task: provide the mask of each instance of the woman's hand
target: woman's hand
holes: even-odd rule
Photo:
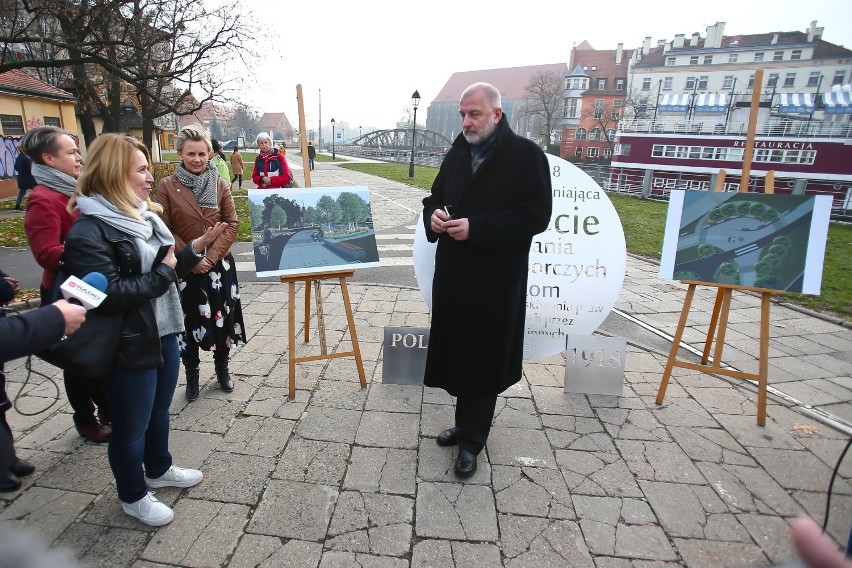
[[[205,257],[192,269],[192,273],[197,274],[204,274],[210,271],[214,267],[214,263],[210,259]]]
[[[174,270],[177,264],[177,259],[175,255],[175,249],[173,245],[172,245],[163,259],[162,263],[167,265]]]
[[[193,240],[192,245],[193,251],[198,255],[204,253],[206,248],[216,240],[225,230],[228,226],[228,223],[224,222],[216,222],[213,227],[209,227],[202,236]]]

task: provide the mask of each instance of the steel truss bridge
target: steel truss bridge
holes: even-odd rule
[[[412,142],[412,128],[398,128],[397,129],[379,130],[365,134],[346,144],[335,144],[336,152],[343,154],[394,162],[409,162],[411,158]],[[426,129],[417,129],[414,141],[415,154],[414,159],[415,163],[422,165],[437,166],[442,162],[444,155],[453,142],[438,132]]]

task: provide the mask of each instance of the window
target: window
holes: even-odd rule
[[[845,76],[845,72],[843,71],[836,71],[833,80],[832,85],[842,85],[844,82]]]
[[[597,89],[600,90],[605,90],[606,88],[607,79],[603,78],[604,79],[598,79],[597,82]]]
[[[576,118],[578,115],[578,99],[568,99],[566,107],[566,117],[571,118]]]
[[[694,90],[696,87],[696,77],[692,76],[688,76],[686,79],[686,83],[685,88],[687,90]]]
[[[580,158],[582,157],[583,152],[583,148],[582,146],[578,146],[575,150],[575,157]]]
[[[604,102],[602,99],[596,99],[595,102],[594,118],[598,119],[602,118],[603,114],[603,110]]]
[[[706,76],[700,76],[698,81],[698,85],[697,86],[699,90],[705,90],[707,89],[709,76],[705,75]]]
[[[697,65],[699,62],[699,58],[696,54],[696,56],[691,56],[690,59],[690,65]]]
[[[615,133],[616,135],[615,129],[607,129],[605,133],[605,139],[610,142],[614,140],[615,138]]]
[[[730,75],[726,76],[724,76],[723,84],[722,88],[725,89],[729,90],[733,88],[734,78],[734,76]]]
[[[767,87],[776,87],[778,82],[779,77],[779,73],[770,73],[769,76],[767,83]]]
[[[663,79],[662,88],[664,90],[672,90],[673,77],[666,77]]]
[[[667,57],[666,62],[666,66],[674,66],[676,63],[676,57]]]
[[[800,60],[802,55],[802,51],[801,49],[797,49],[792,51],[791,56],[791,60]]]
[[[585,140],[587,137],[587,130],[584,128],[578,128],[576,132],[575,138],[578,140]]]
[[[784,84],[782,85],[786,88],[790,88],[794,87],[795,83],[796,73],[787,73],[785,77]]]
[[[612,149],[608,147],[606,148],[604,148],[604,158],[611,158],[612,154]]]
[[[641,90],[645,91],[650,90],[651,86],[651,78],[643,78],[642,86]]]
[[[592,140],[597,141],[601,139],[601,132],[602,132],[600,128],[593,128],[593,129],[589,131],[589,140]]]
[[[764,53],[762,52],[758,52],[754,54],[754,62],[760,62],[764,61]]]
[[[773,61],[782,61],[784,52],[782,51],[775,51],[773,55]]]
[[[620,114],[616,112],[612,112],[614,113],[611,113],[611,120],[616,121],[618,121],[620,118]]]
[[[729,53],[728,63],[737,63],[738,59],[738,54],[736,53],[731,53],[730,55]]]
[[[625,156],[629,156],[631,151],[631,144],[620,144],[620,150],[619,155]]]
[[[625,89],[624,88],[624,79],[616,79],[616,90],[620,91]]]
[[[587,151],[587,157],[592,158],[597,158],[599,155],[599,148],[595,147],[589,147]]]
[[[814,87],[818,85],[819,83],[821,74],[817,71],[818,72],[811,72],[809,76],[807,86],[810,87]]]
[[[755,80],[755,76],[756,75],[752,74],[749,76],[748,87],[750,89],[754,87]]]
[[[617,100],[613,100],[613,107],[619,107],[623,106],[623,100],[619,99],[615,99]]]
[[[44,122],[45,126],[53,126],[62,128],[61,127],[61,119],[58,117],[44,116]]]
[[[20,135],[24,135],[23,121],[21,116],[0,114],[0,126],[2,126],[4,136]]]

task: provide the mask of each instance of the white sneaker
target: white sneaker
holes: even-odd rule
[[[194,486],[200,483],[203,478],[203,474],[200,470],[182,468],[172,465],[168,471],[158,478],[146,478],[148,487],[152,488],[173,487],[185,488]]]
[[[172,509],[166,505],[158,501],[151,492],[148,492],[145,497],[133,503],[126,503],[122,502],[122,507],[124,512],[150,526],[160,526],[168,524],[173,520],[174,516]]]

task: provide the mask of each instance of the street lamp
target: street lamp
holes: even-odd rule
[[[333,117],[330,122],[331,122],[332,127],[333,131],[332,140],[332,156],[333,162],[336,158],[335,153],[335,120]]]
[[[414,114],[412,138],[412,148],[409,171],[409,179],[414,179],[414,156],[415,150],[416,128],[416,121],[417,109],[421,98],[418,91],[414,90],[416,91],[412,95],[412,103],[414,110]]]

